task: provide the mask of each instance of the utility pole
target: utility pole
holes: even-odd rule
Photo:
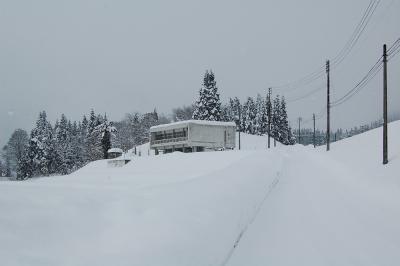
[[[330,149],[330,62],[328,59],[326,62],[327,86],[327,127],[326,138],[327,144],[326,148],[328,152]]]
[[[300,145],[301,141],[301,120],[302,120],[300,116],[298,119],[298,142]]]
[[[268,101],[267,105],[268,103],[267,109],[268,107],[267,111],[268,115],[268,150],[270,147],[270,140],[271,124],[271,111],[272,113],[271,106],[271,93],[272,89],[270,87],[268,90]]]
[[[384,44],[383,47],[383,163],[384,165],[388,163],[388,130],[387,125],[388,121],[387,112],[387,64],[387,55],[386,44]]]
[[[313,145],[315,149],[316,145],[316,141],[315,136],[316,138],[315,131],[315,114],[313,114]]]
[[[239,122],[239,127],[238,125],[239,131],[239,140],[238,138],[239,142],[239,150],[241,150],[241,106],[239,102],[238,108]]]

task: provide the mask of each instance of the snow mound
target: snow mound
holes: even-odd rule
[[[177,152],[158,156],[136,156],[122,168],[110,168],[107,160],[96,161],[68,176],[43,178],[22,182],[0,181],[0,256],[2,265],[164,265],[168,266],[209,265],[313,265],[397,265],[400,260],[400,209],[399,148],[400,122],[389,124],[389,165],[381,165],[381,128],[332,144],[331,152],[326,152],[324,147],[284,146],[278,144],[276,148],[266,149],[267,137],[242,135],[242,150],[185,154]],[[141,146],[144,155],[148,144]]]

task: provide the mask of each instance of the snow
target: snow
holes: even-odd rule
[[[108,153],[123,153],[123,150],[119,148],[112,148],[108,150]]]
[[[382,166],[381,149],[382,129],[380,128],[333,144],[329,153],[325,153],[325,147],[319,147],[316,151],[311,148],[297,146],[288,153],[288,157],[282,170],[280,182],[263,206],[257,218],[241,241],[228,265],[397,265],[400,260],[400,182],[399,177],[400,167],[399,154],[400,140],[394,136],[400,134],[400,122],[390,124],[389,134],[390,152],[390,162],[387,166]]]
[[[290,147],[279,145],[266,151],[267,137],[241,134],[242,150],[185,154],[177,152],[158,156],[133,157],[131,162],[120,168],[109,168],[106,160],[93,162],[69,176],[41,178],[24,182],[0,181],[0,256],[2,265],[244,265],[397,265],[400,260],[400,221],[399,140],[392,137],[400,135],[400,122],[389,125],[389,165],[381,165],[381,128],[332,144],[329,154],[321,147],[315,149],[298,145]],[[142,145],[144,156],[149,145]]]

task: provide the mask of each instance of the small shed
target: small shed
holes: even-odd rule
[[[108,150],[108,158],[111,159],[112,159],[122,156],[123,152],[123,150],[119,148],[112,148]]]

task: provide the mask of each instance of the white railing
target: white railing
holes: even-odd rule
[[[185,141],[189,138],[185,137],[177,137],[179,138],[174,138],[158,140],[151,141],[151,145],[164,144],[162,143],[178,142]]]

